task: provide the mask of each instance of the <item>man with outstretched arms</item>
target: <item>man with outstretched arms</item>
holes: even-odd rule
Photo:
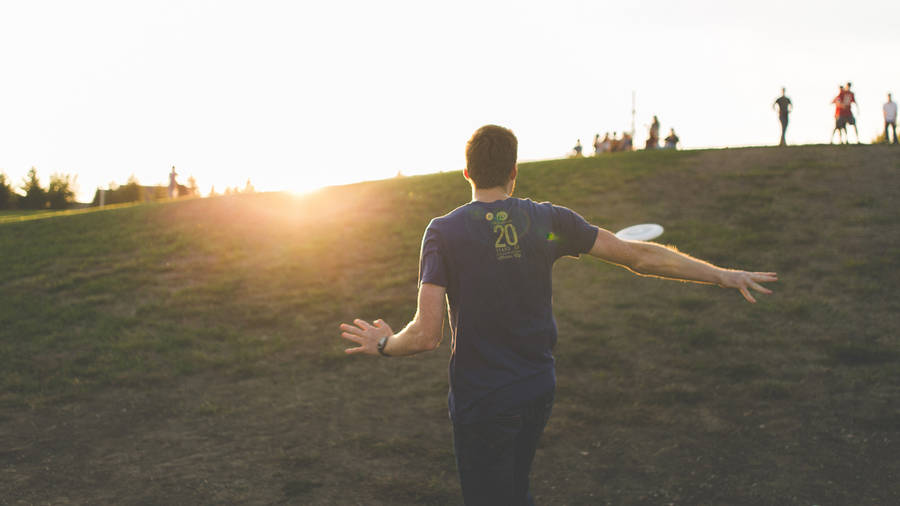
[[[382,320],[341,325],[342,337],[358,345],[345,351],[350,354],[403,356],[436,349],[442,338],[443,308],[448,307],[452,343],[449,370],[449,407],[458,470],[465,505],[533,505],[529,487],[529,475],[537,444],[549,417],[556,384],[552,351],[557,341],[557,328],[552,312],[551,268],[557,259],[587,253],[640,274],[712,284],[737,289],[749,302],[756,302],[750,292],[772,293],[759,284],[778,280],[776,274],[723,269],[654,243],[621,240],[611,233],[588,223],[578,214],[564,207],[511,197],[517,177],[517,139],[510,130],[490,124],[477,130],[467,144],[465,178],[472,184],[472,201],[441,217],[433,219],[425,231],[420,254],[418,308],[413,320],[397,334]]]

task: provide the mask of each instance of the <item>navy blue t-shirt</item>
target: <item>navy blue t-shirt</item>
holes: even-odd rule
[[[489,203],[472,202],[431,221],[424,234],[420,259],[420,282],[446,287],[450,312],[451,344],[449,408],[454,421],[470,423],[520,405],[555,389],[554,359],[551,353],[557,338],[557,328],[552,312],[552,265],[559,258],[589,252],[599,230],[570,209],[546,203],[536,203],[527,199],[509,198]]]

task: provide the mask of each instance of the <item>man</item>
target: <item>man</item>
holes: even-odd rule
[[[780,146],[786,146],[786,139],[785,137],[788,124],[788,116],[791,111],[792,113],[792,104],[790,99],[786,95],[786,90],[783,86],[781,95],[773,104],[773,110],[777,106],[782,129],[781,132]]]
[[[838,132],[839,140],[839,144],[845,143],[845,139],[848,139],[846,128],[846,118],[843,113],[843,103],[845,95],[845,89],[843,85],[839,85],[839,94],[830,102],[835,105],[835,126],[831,138],[830,143],[833,143],[834,134]]]
[[[852,125],[854,129],[857,139],[857,143],[861,144],[859,137],[855,119],[852,110],[852,105],[857,104],[857,113],[859,110],[858,104],[855,100],[855,95],[851,90],[852,82],[847,82],[840,100],[841,106],[841,115],[846,125]],[[847,136],[847,140],[849,143],[849,136]]]
[[[602,141],[601,142],[601,153],[606,153],[610,151],[611,149],[611,144],[610,133],[606,132],[604,137]]]
[[[458,471],[465,505],[533,505],[529,489],[529,473],[537,444],[549,417],[554,398],[555,376],[552,351],[558,336],[551,305],[551,268],[558,258],[587,253],[640,274],[712,284],[738,289],[748,301],[755,302],[750,290],[772,293],[758,283],[776,281],[776,273],[756,273],[723,269],[654,243],[621,240],[609,232],[590,224],[568,208],[511,197],[517,179],[517,139],[510,130],[492,124],[478,129],[467,144],[465,177],[472,186],[472,201],[441,217],[433,219],[425,231],[420,254],[418,308],[413,320],[397,334],[382,319],[371,323],[357,318],[353,325],[341,324],[342,337],[359,345],[345,351],[350,354],[404,356],[436,349],[442,338],[442,312],[447,304],[452,338],[448,399]]]
[[[171,170],[169,175],[168,198],[172,199],[178,197],[178,184],[176,179],[178,174],[176,173],[174,165]]]
[[[628,132],[623,132],[621,141],[620,142],[620,151],[632,151],[633,147],[633,140],[632,133]]]
[[[574,157],[578,158],[582,157],[582,152],[583,148],[579,138],[578,138],[575,146],[574,146],[573,150],[574,154]]]
[[[657,117],[654,114],[652,124],[650,125],[648,139],[646,140],[645,147],[646,150],[657,149],[658,147],[660,124]]]
[[[677,149],[677,145],[680,141],[674,130],[674,128],[670,128],[669,135],[664,139],[665,143],[665,149],[670,149],[672,150]]]
[[[890,126],[893,132],[893,144],[898,144],[896,129],[897,109],[897,104],[893,102],[891,93],[888,93],[887,97],[888,101],[883,106],[883,112],[885,124],[884,131],[885,143],[891,143],[888,131]]]

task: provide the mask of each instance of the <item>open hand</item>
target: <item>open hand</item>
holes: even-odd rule
[[[756,303],[756,299],[751,295],[750,289],[761,293],[768,294],[774,293],[758,283],[778,281],[777,273],[771,272],[750,272],[735,270],[729,270],[724,272],[720,286],[727,288],[737,288],[748,302]]]
[[[393,332],[390,326],[380,319],[370,324],[364,320],[356,319],[354,325],[346,324],[341,324],[339,328],[343,331],[341,337],[354,342],[360,346],[344,350],[346,354],[362,353],[374,355],[378,355],[377,344],[382,337],[391,336]]]

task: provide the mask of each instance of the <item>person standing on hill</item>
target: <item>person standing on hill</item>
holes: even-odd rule
[[[425,231],[420,250],[418,307],[412,321],[397,334],[384,320],[366,321],[358,318],[351,324],[340,324],[341,336],[356,345],[345,353],[381,356],[405,356],[437,349],[442,339],[443,311],[448,311],[451,334],[448,401],[456,460],[465,505],[532,505],[528,478],[537,445],[552,410],[556,380],[552,352],[557,340],[557,328],[552,309],[552,266],[560,257],[588,254],[641,275],[718,285],[739,290],[747,301],[756,302],[750,292],[772,293],[759,284],[778,280],[775,273],[724,269],[655,243],[622,240],[564,207],[512,197],[517,177],[517,140],[513,132],[500,126],[490,125],[479,128],[467,143],[464,176],[472,186],[472,201],[443,216],[432,219]]]
[[[792,104],[790,99],[786,95],[786,90],[783,86],[781,96],[775,100],[772,107],[778,109],[780,123],[782,128],[781,133],[780,146],[786,146],[786,131],[788,124],[788,117],[790,112],[792,112]]]
[[[648,150],[654,149],[658,149],[659,145],[659,136],[660,124],[658,118],[654,114],[652,123],[649,128],[649,134],[645,144],[645,149]]]
[[[574,157],[578,158],[582,157],[582,153],[583,149],[580,139],[577,139],[576,145],[573,148]]]
[[[843,93],[839,95],[840,116],[844,124],[853,126],[857,139],[857,144],[860,143],[855,117],[852,111],[852,105],[857,104],[857,111],[859,111],[859,106],[855,99],[855,95],[851,90],[852,83],[848,81],[843,89]],[[847,136],[847,140],[849,143],[849,136]]]
[[[178,195],[178,191],[177,174],[173,165],[169,174],[168,197],[170,199],[176,198]]]
[[[633,147],[633,132],[623,132],[621,141],[620,142],[620,151],[632,151]]]
[[[887,101],[883,106],[883,112],[885,125],[884,130],[885,143],[891,142],[889,136],[889,126],[892,130],[893,134],[893,144],[898,144],[896,128],[897,112],[897,104],[893,102],[891,93],[887,93]]]
[[[609,132],[606,132],[604,138],[602,139],[600,147],[601,153],[606,153],[610,151],[611,149],[611,141]]]
[[[845,89],[843,85],[839,85],[839,94],[830,102],[835,105],[835,125],[830,142],[833,143],[833,138],[835,133],[838,133],[839,137],[839,144],[844,143],[846,138],[848,140],[846,128],[846,118],[843,114],[843,102],[845,94]]]
[[[680,141],[679,137],[675,134],[674,128],[670,128],[669,135],[664,139],[665,143],[664,148],[673,150],[677,149],[677,145]]]

